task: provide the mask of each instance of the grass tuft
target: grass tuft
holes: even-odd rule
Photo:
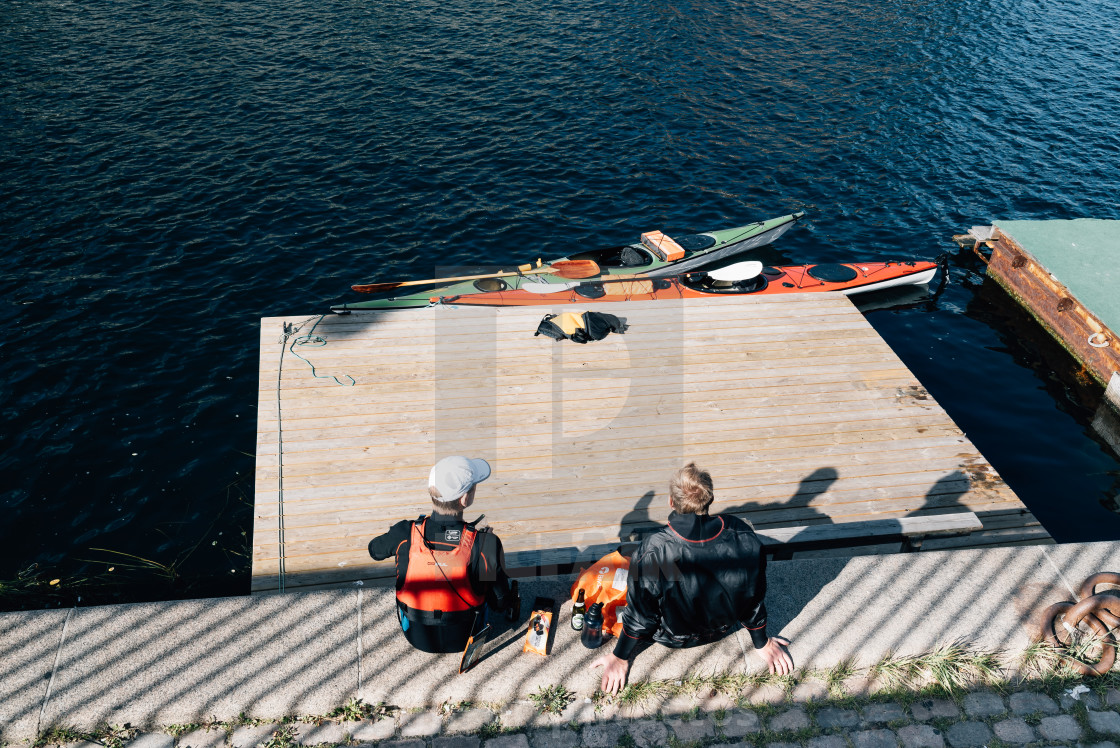
[[[682,741],[674,735],[670,735],[668,739],[668,744],[669,748],[701,748],[702,742],[698,740],[694,741]]]
[[[668,683],[657,681],[640,681],[627,684],[619,693],[617,698],[620,705],[636,706],[642,704],[649,700],[665,694],[669,691]]]
[[[478,730],[478,737],[484,742],[492,738],[498,737],[506,732],[506,731],[498,720],[494,720],[486,723]]]
[[[200,723],[188,723],[184,724],[174,724],[167,726],[166,731],[174,737],[178,738],[183,735],[202,728],[204,726]]]
[[[33,744],[33,748],[41,748],[47,745],[62,745],[70,743],[75,743],[87,740],[89,736],[85,733],[74,728],[63,726],[55,726],[41,733],[37,738]]]
[[[353,722],[367,720],[376,722],[390,714],[390,709],[382,703],[369,704],[360,699],[351,697],[347,703],[326,714],[327,718],[336,719],[342,722]]]
[[[139,728],[134,728],[128,723],[121,725],[113,725],[106,723],[100,723],[90,735],[94,742],[97,742],[108,748],[122,748],[134,739],[139,732]]]
[[[295,744],[296,737],[294,724],[290,723],[286,723],[279,726],[264,744],[264,748],[292,748]]]
[[[559,714],[575,699],[575,694],[569,691],[562,685],[540,686],[537,692],[529,696],[530,700],[535,704],[539,712],[549,714]]]
[[[1001,686],[1006,680],[999,653],[975,651],[965,643],[955,642],[941,645],[933,651],[925,654],[900,657],[890,653],[869,669],[869,675],[879,681],[890,692],[927,692],[933,695],[954,695],[978,685]]]
[[[844,682],[856,675],[857,669],[852,658],[845,658],[823,673],[823,679],[828,689],[830,696],[837,698],[845,695]]]

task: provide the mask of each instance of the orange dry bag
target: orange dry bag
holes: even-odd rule
[[[571,597],[574,603],[580,589],[584,589],[585,603],[588,608],[595,603],[603,603],[603,629],[618,637],[622,631],[622,624],[618,617],[618,608],[626,606],[626,595],[630,564],[629,559],[614,551],[598,561],[582,573],[571,588]]]

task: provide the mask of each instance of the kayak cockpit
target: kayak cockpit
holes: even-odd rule
[[[568,260],[590,260],[596,262],[601,268],[641,268],[653,264],[655,260],[664,261],[664,257],[656,257],[651,248],[638,244],[627,245],[591,250],[571,255]],[[710,234],[686,234],[670,239],[676,246],[688,253],[702,252],[718,244],[716,237]]]
[[[747,294],[754,293],[764,290],[769,283],[765,275],[759,275],[749,279],[733,281],[715,280],[705,274],[693,274],[683,277],[683,284],[688,288],[705,293],[720,294]]]
[[[762,263],[755,261],[747,261],[710,271],[687,274],[681,279],[685,286],[691,289],[707,293],[730,294],[748,294],[763,290],[769,285]]]
[[[506,290],[510,287],[502,278],[485,278],[474,281],[473,285],[479,292],[501,292]]]
[[[567,259],[574,260],[591,260],[603,268],[638,268],[647,266],[653,263],[654,259],[653,255],[643,247],[632,245],[613,247],[588,251],[572,255]]]

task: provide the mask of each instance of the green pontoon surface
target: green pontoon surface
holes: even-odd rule
[[[996,221],[995,225],[1025,250],[1062,284],[1091,312],[1113,331],[1120,331],[1120,221],[1097,219],[1074,219],[1070,220],[1014,221]]]

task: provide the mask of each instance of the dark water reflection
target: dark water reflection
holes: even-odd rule
[[[0,344],[0,464],[5,521],[0,580],[39,563],[36,573],[65,575],[97,570],[90,547],[127,551],[166,565],[181,559],[184,578],[175,589],[134,587],[130,596],[243,591],[253,468],[258,317],[321,311],[355,280],[426,275],[434,266],[558,256],[577,241],[623,242],[652,227],[710,228],[805,209],[810,219],[781,242],[780,253],[800,261],[937,255],[954,232],[998,218],[1119,217],[1120,38],[1117,0],[1048,2],[706,2],[624,5],[588,0],[549,6],[509,1],[259,3],[255,0],[180,3],[8,0],[0,24],[0,216],[9,267],[0,280],[8,323]],[[934,302],[868,313],[874,324],[1058,539],[1116,538],[1120,519],[1100,505],[1116,492],[1117,462],[1087,434],[1087,411],[1031,352],[1002,311],[1008,300],[983,293],[971,259],[957,256],[948,289]]]

